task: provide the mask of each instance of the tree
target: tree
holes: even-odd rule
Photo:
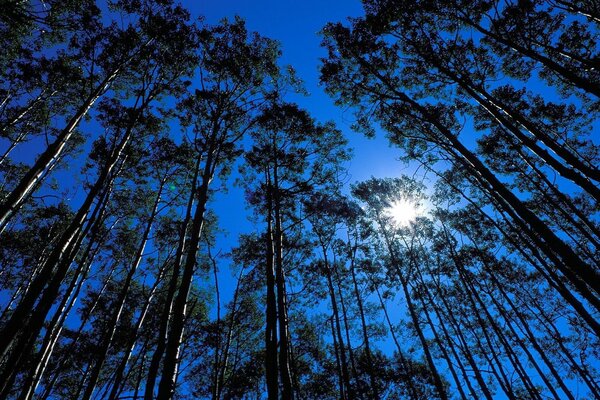
[[[289,267],[284,266],[285,235],[290,235],[298,223],[298,208],[303,197],[319,186],[324,186],[337,172],[337,165],[331,160],[343,160],[346,156],[343,147],[345,141],[331,124],[319,125],[307,113],[293,104],[274,104],[261,115],[258,121],[257,128],[253,133],[253,147],[246,157],[248,164],[248,174],[256,183],[249,192],[250,203],[254,205],[266,224],[265,234],[267,298],[266,369],[269,399],[278,398],[278,389],[277,370],[282,384],[282,398],[289,399],[294,398],[291,371],[291,356],[288,311],[288,302],[285,276]],[[277,340],[279,340],[279,351],[277,355]]]
[[[85,200],[65,231],[54,245],[47,259],[40,264],[38,272],[31,282],[28,289],[4,326],[0,334],[3,339],[2,353],[12,366],[31,349],[49,311],[59,294],[60,288],[83,241],[94,222],[93,217],[98,214],[111,190],[112,184],[125,164],[131,142],[140,128],[152,132],[157,123],[156,118],[147,116],[147,110],[154,99],[166,93],[176,93],[184,84],[179,77],[188,72],[195,58],[189,51],[190,31],[184,20],[179,22],[180,10],[175,10],[175,15],[155,16],[157,27],[162,20],[166,25],[163,34],[168,34],[168,26],[174,38],[179,34],[183,42],[174,47],[163,42],[164,46],[155,48],[155,53],[146,53],[138,69],[134,71],[139,75],[131,84],[139,84],[133,106],[124,106],[115,99],[104,101],[102,105],[102,118],[105,125],[112,132],[112,137],[101,138],[96,142],[95,155],[101,161],[97,179],[88,192]],[[167,65],[164,61],[176,59],[180,61],[176,66]],[[135,138],[138,144],[143,143],[143,135]],[[9,369],[5,369],[5,374],[12,375]],[[91,210],[96,201],[95,212]]]
[[[468,148],[458,134],[460,127],[460,109],[457,105],[443,101],[432,104],[420,99],[435,96],[442,91],[441,82],[420,84],[415,75],[420,71],[426,72],[421,55],[412,53],[410,46],[406,52],[411,62],[405,64],[405,37],[411,38],[418,35],[421,25],[410,24],[410,16],[402,15],[402,10],[391,6],[378,8],[378,2],[367,6],[368,18],[354,20],[352,28],[346,28],[341,25],[330,25],[325,29],[326,41],[330,54],[322,69],[322,79],[330,93],[338,96],[338,103],[349,103],[357,106],[358,124],[368,132],[372,129],[369,122],[371,118],[375,119],[389,132],[391,141],[404,147],[409,155],[422,158],[424,163],[431,162],[436,158],[429,151],[434,150],[440,157],[465,170],[469,176],[470,183],[487,194],[496,208],[507,215],[536,243],[538,248],[589,303],[598,309],[597,287],[592,282],[596,281],[597,272],[591,261],[580,255],[535,213],[496,176],[474,151]]]
[[[183,126],[192,126],[197,162],[196,180],[193,184],[194,189],[190,193],[190,215],[185,218],[181,233],[180,247],[176,256],[177,263],[169,298],[164,311],[159,344],[152,358],[151,369],[146,385],[145,398],[152,398],[154,384],[160,360],[164,352],[163,370],[157,398],[170,398],[175,390],[178,363],[180,359],[180,348],[184,326],[188,296],[195,268],[197,251],[209,197],[209,186],[218,172],[226,175],[239,152],[237,145],[254,123],[254,114],[260,110],[267,98],[278,96],[278,91],[288,83],[291,78],[280,72],[276,62],[279,53],[274,42],[256,35],[249,35],[242,20],[237,19],[232,23],[225,21],[220,25],[210,28],[204,28],[200,33],[201,71],[197,90],[181,102],[180,107]]]
[[[373,179],[356,185],[353,189],[353,195],[368,205],[371,218],[378,224],[381,237],[383,241],[392,275],[399,279],[413,327],[417,334],[436,388],[436,396],[442,399],[448,399],[447,390],[437,367],[434,362],[430,347],[425,337],[424,330],[419,320],[417,308],[414,297],[411,293],[409,282],[410,282],[413,268],[418,268],[413,262],[409,261],[407,266],[398,248],[397,230],[390,216],[385,215],[385,210],[396,200],[403,197],[411,199],[416,202],[422,201],[424,187],[404,177],[404,179],[398,179],[379,180]]]
[[[128,80],[136,76],[136,67],[147,63],[148,58],[167,56],[169,46],[174,47],[170,41],[175,35],[180,35],[184,43],[189,43],[189,36],[178,20],[186,16],[181,8],[171,6],[170,2],[160,4],[150,1],[144,3],[141,14],[137,16],[132,15],[135,9],[125,1],[119,4],[124,12],[138,25],[128,24],[125,29],[115,29],[116,24],[107,27],[103,26],[99,9],[95,7],[90,8],[95,12],[92,16],[85,14],[82,23],[85,33],[74,34],[69,45],[78,52],[73,56],[77,61],[80,69],[87,68],[90,72],[89,78],[84,81],[83,92],[83,101],[75,105],[72,114],[66,116],[66,123],[57,133],[56,138],[38,157],[35,162],[6,197],[0,206],[0,231],[4,230],[6,225],[38,185],[40,181],[58,160],[80,122],[94,105],[112,85],[118,79]],[[180,58],[177,52],[181,52],[182,46],[171,51],[172,60]],[[103,52],[94,51],[98,44],[102,44]]]

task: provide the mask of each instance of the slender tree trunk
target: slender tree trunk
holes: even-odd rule
[[[346,398],[345,386],[343,374],[342,369],[342,364],[340,358],[340,351],[338,342],[337,335],[334,323],[334,316],[333,315],[327,320],[330,321],[331,331],[332,338],[336,363],[338,379],[338,384],[340,396],[340,400],[342,400]]]
[[[471,348],[459,327],[459,322],[455,319],[451,308],[446,299],[446,295],[439,282],[436,281],[432,275],[432,280],[435,284],[442,304],[446,310],[446,313],[438,303],[433,307],[439,321],[448,321],[454,332],[454,336],[450,333],[445,324],[441,324],[442,329],[448,342],[452,342],[453,336],[458,338],[462,345],[462,350],[468,363],[475,375],[475,379],[484,395],[487,400],[492,400],[492,395],[471,351]],[[475,399],[479,396],[474,395],[474,390],[470,384],[470,380],[453,345],[450,347],[461,369],[462,375]]]
[[[368,277],[371,281],[379,300],[382,309],[384,313],[385,318],[393,340],[396,347],[396,351],[400,360],[401,366],[403,367],[406,377],[406,384],[407,384],[411,399],[418,399],[419,395],[416,389],[412,378],[413,376],[413,372],[409,362],[406,358],[404,354],[396,334],[396,330],[393,325],[391,321],[388,313],[387,308],[379,291],[378,284],[373,281],[371,277]]]
[[[142,358],[139,371],[138,376],[136,380],[135,390],[133,396],[133,400],[137,400],[140,396],[139,395],[141,386],[143,379],[144,373],[144,369],[146,362],[146,355],[147,341],[141,349],[142,353]]]
[[[397,275],[400,281],[404,296],[411,320],[420,342],[429,368],[433,378],[437,393],[442,400],[448,400],[448,396],[440,375],[434,362],[427,341],[421,328],[421,324],[418,317],[416,309],[413,303],[408,284],[401,268],[402,264],[393,247],[389,234],[385,229],[385,225],[379,218],[378,222],[383,235],[390,258]]]
[[[0,334],[0,348],[2,354],[6,354],[19,332],[24,331],[23,321],[27,321],[26,326],[27,335],[35,337],[39,334],[48,313],[59,292],[61,284],[68,272],[76,251],[73,247],[81,242],[84,222],[94,201],[99,195],[104,185],[109,184],[114,178],[109,178],[110,173],[115,165],[117,159],[106,168],[88,194],[87,198],[69,227],[52,253],[38,275],[32,283],[30,289],[15,309],[10,319]],[[21,348],[18,352],[27,352],[27,348]],[[33,311],[31,317],[27,320],[30,310]],[[38,297],[39,301],[37,306],[33,307]]]
[[[589,218],[582,213],[580,209],[576,207],[572,200],[559,190],[537,166],[527,158],[520,149],[518,151],[521,158],[529,167],[534,172],[536,177],[543,183],[543,188],[541,183],[535,181],[531,175],[524,171],[522,176],[532,184],[536,186],[537,190],[541,193],[546,201],[551,204],[556,211],[566,220],[597,249],[600,249],[600,231]],[[574,217],[578,217],[579,223]]]
[[[173,303],[179,282],[180,268],[182,264],[188,230],[192,216],[193,207],[195,199],[197,186],[197,182],[200,171],[201,156],[196,161],[193,177],[191,183],[190,195],[187,204],[185,216],[181,226],[181,230],[173,266],[173,272],[169,284],[159,328],[158,339],[149,365],[144,392],[144,400],[153,400],[155,383],[158,376],[160,366],[160,362],[163,356],[168,338],[169,324],[173,310]]]
[[[350,328],[344,292],[341,286],[342,282],[335,258],[335,254],[334,252],[333,272],[335,276],[336,285],[339,299],[339,303],[344,329],[346,340],[346,345],[345,349],[347,349],[350,362],[351,371],[354,376],[358,378],[358,373],[356,367],[356,363],[353,349],[352,348],[352,344],[350,332]],[[362,399],[362,394],[360,390],[356,391],[353,386],[348,386],[348,396],[351,400],[356,396]],[[349,372],[348,379],[350,380],[352,375]]]
[[[419,264],[419,260],[415,260],[413,250],[411,247],[410,252],[410,259],[416,274],[418,277],[418,281],[416,282],[421,288],[420,292],[424,294],[424,296],[419,296],[424,315],[434,336],[435,341],[437,344],[444,359],[445,359],[451,374],[455,382],[461,398],[466,399],[466,397],[459,379],[449,354],[435,326],[440,326],[443,331],[447,333],[443,319],[439,319],[439,315],[435,310],[436,307],[435,302],[423,277]],[[437,324],[433,321],[428,307],[432,307],[438,318]],[[453,348],[453,343],[449,340],[448,345]],[[467,384],[473,393],[470,383],[467,379]],[[454,352],[454,348],[450,351]]]
[[[93,261],[99,250],[101,241],[106,235],[98,241],[98,237],[99,228],[104,220],[104,215],[108,201],[109,190],[106,190],[104,195],[100,202],[102,205],[97,218],[93,216],[91,219],[94,221],[90,238],[80,262],[78,269],[75,272],[71,283],[55,315],[47,328],[46,334],[41,348],[37,356],[33,367],[30,368],[30,373],[27,379],[23,385],[23,390],[19,398],[22,400],[30,400],[33,396],[47,366],[66,320],[79,295],[82,286],[86,278]],[[92,248],[95,244],[99,244],[91,256]]]
[[[348,397],[349,399],[350,383],[348,365],[341,329],[341,324],[337,301],[334,288],[331,271],[331,267],[329,264],[326,252],[327,252],[326,248],[322,246],[324,266],[324,272],[326,276],[332,309],[332,323],[335,328],[336,341],[338,346],[339,359],[340,365],[341,379],[342,386],[340,392],[340,399],[344,400]]]
[[[20,143],[24,140],[26,136],[26,132],[22,132],[13,140],[9,146],[4,152],[0,158],[0,167],[7,159],[10,154],[17,146]]]
[[[58,159],[82,118],[87,114],[94,104],[110,86],[117,77],[121,71],[121,67],[118,67],[105,77],[103,81],[98,84],[71,118],[52,144],[40,155],[34,164],[23,177],[17,185],[0,206],[0,234],[2,233],[10,219],[21,206],[38,184],[45,171]]]
[[[380,398],[379,390],[373,369],[374,367],[373,359],[370,346],[370,341],[367,329],[367,326],[364,309],[362,300],[357,280],[355,268],[355,262],[357,246],[353,245],[353,255],[351,258],[350,269],[353,285],[354,293],[358,307],[361,320],[361,324],[364,344],[365,344],[365,353],[368,366],[368,371],[372,395],[372,399],[377,400]]]
[[[485,331],[482,331],[485,344],[481,341],[480,335],[474,327],[470,329],[480,353],[484,357],[491,369],[493,375],[508,399],[513,400],[520,400],[517,396],[514,391],[512,380],[508,377],[504,368],[504,364],[496,350],[498,346],[492,342],[489,336]],[[469,348],[471,345],[466,341],[462,343],[465,348]],[[456,328],[457,331],[461,332],[460,321],[459,321]],[[487,355],[491,353],[491,358]]]
[[[547,280],[548,284],[558,292],[561,296],[598,336],[600,336],[600,323],[589,313],[587,309],[564,284],[563,281],[540,253],[544,249],[539,247],[543,244],[536,240],[534,236],[529,235],[526,231],[526,226],[514,226],[519,220],[512,220],[504,216],[504,221],[521,240],[520,242],[516,240],[512,234],[508,231],[486,212],[465,193],[452,182],[429,167],[428,170],[434,173],[449,186],[458,193],[480,213],[480,215],[493,225],[502,235],[507,242],[533,267]]]
[[[437,305],[431,302],[430,306],[433,308],[440,325],[442,332],[458,368],[459,368],[464,382],[469,390],[470,395],[472,399],[479,399],[479,397],[471,383],[471,380],[467,374],[463,363],[459,356],[452,339],[449,334],[448,330],[440,316],[439,310],[437,310]],[[463,399],[467,399],[466,395],[463,389],[459,378],[451,358],[440,336],[434,331],[435,338],[447,362],[448,367],[456,384],[456,388]],[[486,399],[492,400],[491,394],[489,392],[488,388],[483,379],[479,380],[481,376],[477,368],[474,372],[476,373],[476,377]],[[425,310],[426,316],[429,324],[433,327],[433,321],[427,310]]]
[[[541,347],[538,341],[529,326],[529,322],[524,319],[521,312],[517,309],[493,274],[487,274],[503,298],[511,308],[521,324],[521,328],[525,331],[528,340],[536,351],[538,355],[547,366],[556,381],[567,398],[571,400],[576,400],[555,368],[553,364],[546,355],[546,353]],[[527,354],[530,362],[536,369],[544,381],[549,390],[557,400],[561,398],[555,390],[553,382],[550,382],[539,366],[535,358],[530,352],[528,348],[518,336],[516,331],[510,322],[511,318],[507,314],[502,305],[496,300],[495,293],[490,293],[488,296],[507,323],[507,325],[523,349]]]
[[[275,264],[273,226],[273,202],[271,190],[267,190],[267,227],[266,240],[267,244],[266,255],[266,319],[265,342],[265,361],[267,392],[269,400],[278,400],[279,396],[277,345],[277,306],[275,270]],[[265,178],[269,185],[271,181],[268,169],[265,174]]]
[[[216,399],[220,400],[225,384],[225,375],[229,365],[230,351],[233,334],[236,315],[237,311],[236,310],[238,303],[239,292],[243,276],[244,268],[242,267],[239,274],[233,297],[228,327],[227,332],[227,336],[224,347],[222,361],[219,366],[218,377],[218,390],[216,394]]]
[[[416,332],[418,336],[426,358],[427,362],[435,383],[437,393],[441,399],[446,400],[448,399],[445,387],[442,382],[441,377],[435,365],[426,339],[422,330],[420,322],[414,305],[412,299],[408,285],[404,278],[400,277],[401,284],[410,316]]]
[[[537,319],[547,332],[553,337],[565,359],[572,369],[578,373],[578,374],[586,384],[595,398],[600,398],[600,386],[587,368],[584,367],[583,364],[575,360],[574,356],[571,351],[565,345],[565,340],[555,325],[554,321],[546,314],[546,312],[541,305],[535,303],[534,299],[531,300],[535,305],[535,308],[531,307],[528,302],[524,302],[524,307],[528,309]]]
[[[436,286],[442,295],[439,297],[445,310],[443,312],[454,332],[453,336],[458,338],[461,343],[462,351],[470,365],[476,376],[478,383],[484,392],[488,389],[481,372],[477,360],[475,359],[476,355],[471,349],[475,350],[474,346],[479,350],[478,352],[485,360],[491,369],[493,375],[508,399],[514,400],[518,400],[512,388],[511,380],[507,376],[503,368],[503,364],[496,351],[497,347],[493,343],[485,327],[479,335],[468,316],[462,315],[463,320],[456,318],[459,314],[458,310],[452,307],[447,300],[448,293],[442,289],[439,281]],[[475,346],[469,342],[463,327],[466,327],[471,333],[475,342]],[[486,341],[487,347],[482,343],[480,335]],[[460,290],[456,283],[453,285],[455,290]],[[479,323],[479,317],[477,313],[476,317]],[[462,301],[462,299],[457,298],[456,301]]]
[[[480,25],[464,14],[462,17],[458,16],[461,21],[472,27],[485,36],[498,43],[516,51],[526,57],[538,62],[549,70],[555,73],[558,77],[583,91],[594,95],[600,98],[600,86],[589,80],[584,78],[560,64],[542,54],[531,49],[526,48],[519,44],[489,30]]]
[[[287,304],[287,297],[285,273],[283,263],[283,238],[281,208],[281,201],[279,191],[278,166],[276,161],[273,170],[273,182],[274,196],[273,200],[274,222],[274,239],[275,261],[275,273],[277,296],[279,339],[279,368],[282,386],[281,397],[282,400],[294,400],[293,385],[291,371],[291,358],[289,326],[289,322]]]
[[[197,203],[192,224],[184,263],[182,277],[173,306],[173,319],[168,338],[163,365],[163,370],[159,386],[157,399],[166,400],[173,397],[175,390],[180,358],[180,346],[182,341],[186,316],[188,297],[192,282],[196,264],[196,258],[201,234],[204,222],[204,215],[208,198],[208,192],[218,160],[218,153],[217,144],[213,143],[208,153],[201,179],[201,184],[198,189]]]
[[[498,100],[481,88],[474,89],[465,80],[458,77],[450,71],[443,69],[446,73],[460,85],[468,94],[498,122],[510,132],[524,145],[562,176],[576,184],[600,202],[600,189],[592,183],[589,179],[600,181],[600,171],[585,164],[566,149],[540,130],[524,116]],[[537,144],[537,140],[540,140],[553,151],[564,159],[572,167],[567,167],[554,157],[546,150]],[[530,132],[535,138],[527,137],[516,124],[515,126],[507,117],[508,115]]]
[[[561,9],[566,10],[572,13],[581,15],[594,22],[597,24],[600,24],[600,6],[596,1],[584,2],[579,3],[583,6],[578,5],[573,1],[554,0],[550,3]]]
[[[9,117],[0,125],[0,133],[5,133],[10,127],[15,125],[34,109],[37,105],[43,101],[48,99],[53,96],[58,92],[54,91],[46,96],[46,89],[42,89],[36,97],[23,106],[17,114]],[[2,109],[6,101],[10,100],[8,98],[0,105],[0,109]],[[19,138],[20,137],[24,136],[25,132],[19,134]]]
[[[108,274],[99,290],[97,295],[91,303],[91,307],[86,315],[82,316],[82,320],[78,328],[74,337],[68,347],[70,350],[75,349],[76,346],[83,333],[85,327],[97,306],[101,298],[105,293],[107,287],[110,282],[118,264],[119,263],[114,262]],[[60,374],[65,364],[71,361],[71,356],[72,352],[66,351],[56,363],[56,365],[53,377],[44,386],[44,390],[40,398],[41,400],[45,400],[50,396],[54,386],[60,377]]]
[[[504,333],[497,324],[495,319],[487,309],[487,305],[481,298],[470,282],[465,268],[455,253],[449,240],[446,231],[446,238],[449,248],[451,256],[459,274],[458,278],[471,307],[481,328],[487,339],[487,334],[488,326],[491,326],[492,330],[496,335],[502,345],[509,360],[514,367],[522,382],[532,398],[541,398],[531,381],[528,375],[513,348],[506,338]],[[482,310],[486,318],[487,322],[481,317],[478,310]]]
[[[433,48],[428,48],[430,54],[418,53],[436,66],[437,69],[454,81],[486,111],[497,122],[513,134],[516,139],[549,165],[562,176],[578,185],[585,190],[598,201],[600,201],[600,189],[589,180],[600,182],[600,170],[594,166],[587,163],[569,151],[567,147],[557,142],[520,112],[491,94],[481,85],[474,84],[469,78],[465,78],[449,68],[441,62]],[[565,161],[569,166],[565,165],[554,157],[545,149],[538,145],[539,140],[551,150]],[[521,131],[522,127],[533,136],[529,137]],[[419,50],[416,44],[415,51]]]
[[[24,356],[32,352],[37,338],[41,331],[46,317],[59,293],[61,281],[65,278],[74,259],[85,237],[95,222],[99,214],[99,210],[103,209],[104,205],[102,201],[98,201],[87,224],[84,223],[84,218],[88,213],[94,200],[98,196],[99,200],[110,195],[100,191],[100,186],[96,191],[92,190],[82,208],[85,208],[84,213],[79,212],[80,219],[76,217],[79,222],[75,233],[70,240],[65,243],[61,240],[64,245],[56,248],[46,261],[56,265],[57,274],[48,278],[50,281],[47,288],[41,294],[34,292],[35,280],[39,280],[45,268],[47,272],[52,273],[47,264],[42,267],[40,272],[11,316],[5,327],[9,334],[10,343],[5,344],[5,365],[11,367],[4,369],[0,377],[1,387],[0,396],[10,389],[9,382],[13,382],[9,377],[17,372]],[[29,312],[23,306],[23,302],[39,296],[41,297],[29,318]],[[21,321],[15,321],[15,316],[22,312],[25,318]],[[110,191],[110,182],[105,191]],[[39,282],[43,286],[47,282]],[[58,258],[63,255],[62,259]]]
[[[219,379],[221,366],[221,345],[222,339],[221,332],[223,331],[221,315],[221,299],[218,276],[218,268],[217,263],[210,250],[210,245],[207,244],[207,248],[208,256],[212,264],[212,268],[215,292],[216,310],[217,315],[216,318],[216,325],[217,327],[213,366],[211,395],[213,400],[218,400],[220,397],[221,388]]]
[[[116,400],[119,395],[124,382],[123,381],[123,375],[131,358],[135,348],[139,333],[141,330],[146,318],[149,309],[155,294],[162,280],[167,267],[168,259],[159,271],[155,282],[150,291],[146,299],[135,326],[134,332],[131,339],[127,345],[123,356],[114,374],[114,381],[108,397],[109,400]]]
[[[146,225],[144,229],[140,243],[137,249],[130,267],[116,302],[112,307],[114,308],[108,327],[108,331],[104,333],[102,341],[99,347],[98,358],[95,360],[87,386],[82,396],[82,400],[90,400],[95,388],[110,347],[117,329],[118,324],[135,274],[141,262],[153,224],[157,215],[165,182],[164,178],[159,184],[156,197]]]
[[[357,61],[376,77],[393,93],[388,96],[393,100],[398,101],[408,106],[410,110],[402,111],[406,116],[430,127],[423,129],[429,140],[443,147],[444,151],[469,171],[470,175],[478,182],[481,189],[497,200],[504,210],[511,213],[524,222],[528,227],[532,240],[541,240],[546,246],[544,251],[548,256],[559,259],[558,268],[580,293],[584,297],[600,311],[600,302],[597,296],[600,292],[600,273],[584,261],[538,217],[489,170],[477,156],[464,146],[462,142],[443,124],[434,111],[430,110],[400,91],[384,76],[376,70],[364,59],[357,55]],[[446,143],[434,139],[440,135]],[[428,129],[435,128],[435,132]]]
[[[72,247],[79,240],[85,220],[95,199],[99,197],[105,187],[109,187],[120,170],[117,164],[124,165],[123,153],[130,140],[134,128],[143,111],[148,104],[152,97],[148,96],[136,111],[135,115],[129,123],[123,135],[114,149],[107,163],[102,169],[95,183],[90,190],[84,202],[66,230],[36,277],[31,284],[31,288],[21,300],[19,304],[15,309],[10,319],[0,333],[0,357],[5,355],[18,334],[23,328],[23,321],[27,320],[28,313],[33,310],[32,315],[27,327],[28,334],[37,335],[42,327],[45,318],[59,292],[61,284],[67,274],[75,253]],[[39,299],[38,305],[34,308],[34,303]]]
[[[586,299],[595,305],[599,304],[597,296],[600,291],[600,277],[597,271],[584,261],[563,241],[557,236],[507,188],[492,174],[477,157],[463,146],[448,130],[444,134],[449,140],[454,148],[460,155],[459,161],[468,169],[474,178],[482,184],[483,189],[499,202],[504,210],[509,212],[529,226],[531,233],[527,234],[534,240],[541,240],[546,247],[541,249],[550,257],[557,258],[561,261],[556,265],[560,270]],[[440,125],[437,129],[445,129]]]

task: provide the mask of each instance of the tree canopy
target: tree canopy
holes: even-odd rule
[[[321,399],[325,400],[410,399],[600,399],[600,102],[600,9],[594,1],[530,0],[362,0],[363,15],[325,25],[319,34],[324,55],[318,66],[322,88],[352,127],[315,117],[320,113],[293,66],[283,64],[282,44],[249,28],[241,15],[214,23],[192,17],[189,4],[168,0],[0,0],[0,247],[0,399]],[[384,136],[399,158],[386,175],[355,181],[349,173],[353,155],[365,150],[352,147],[354,135]],[[226,218],[248,228],[233,235],[223,229]]]

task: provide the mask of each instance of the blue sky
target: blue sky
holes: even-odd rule
[[[218,23],[223,18],[232,19],[236,14],[245,20],[249,31],[253,31],[280,42],[282,50],[281,65],[292,65],[304,83],[309,96],[295,96],[290,98],[309,111],[314,118],[321,122],[332,120],[348,139],[353,151],[353,158],[348,163],[349,183],[365,180],[372,176],[381,177],[397,176],[413,172],[404,163],[397,160],[401,154],[399,148],[391,148],[382,132],[374,139],[367,139],[362,134],[352,131],[351,126],[354,120],[352,111],[335,106],[333,101],[319,84],[320,58],[326,57],[327,52],[320,44],[322,39],[318,32],[329,22],[346,21],[348,17],[364,16],[360,0],[308,0],[304,1],[246,0],[182,0],[183,5],[189,9],[194,17],[203,16],[208,24]],[[226,253],[237,244],[239,235],[257,230],[247,218],[246,206],[242,189],[233,185],[235,172],[227,184],[227,193],[218,192],[208,208],[216,213],[219,219],[219,228],[227,232],[218,239],[214,252]],[[230,270],[230,260],[222,260],[219,277],[222,299],[226,303],[233,295],[235,270]],[[390,312],[395,320],[399,312],[390,304]]]
[[[357,17],[364,14],[360,0],[307,0],[303,1],[249,0],[184,0],[183,4],[195,15],[203,15],[208,23],[215,23],[224,17],[231,18],[237,14],[246,20],[248,29],[280,42],[283,53],[281,60],[282,64],[288,64],[294,67],[298,75],[304,82],[310,96],[297,96],[292,99],[311,112],[318,121],[333,120],[350,141],[350,145],[355,149],[353,159],[349,165],[352,181],[368,179],[371,175],[380,176],[398,175],[403,165],[395,160],[400,154],[398,149],[390,149],[386,140],[381,134],[376,140],[368,140],[358,133],[351,131],[350,126],[353,122],[352,111],[337,107],[319,84],[319,59],[327,55],[325,50],[320,46],[321,40],[319,32],[327,22],[345,21],[349,17]]]
[[[248,29],[280,42],[283,54],[281,60],[282,65],[288,64],[294,67],[299,78],[303,80],[310,96],[294,96],[292,99],[308,110],[321,123],[332,119],[350,142],[354,156],[347,166],[350,174],[350,182],[365,180],[373,176],[382,177],[399,175],[408,172],[405,165],[397,160],[400,154],[399,149],[390,148],[383,134],[374,139],[367,139],[361,134],[352,131],[350,127],[353,122],[352,110],[344,110],[334,105],[332,100],[319,84],[319,59],[326,56],[326,51],[320,46],[321,40],[319,32],[327,22],[345,21],[349,17],[357,17],[364,14],[360,0],[307,0],[303,1],[249,0],[183,0],[183,5],[187,7],[195,17],[204,16],[207,23],[216,23],[223,18],[232,18],[237,15],[246,20]],[[216,212],[224,229],[230,233],[229,238],[236,241],[238,233],[252,230],[251,226],[240,218],[240,211],[244,209],[244,200],[240,190],[230,186],[228,194],[218,196],[210,207]]]

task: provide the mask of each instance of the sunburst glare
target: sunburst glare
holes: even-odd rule
[[[390,216],[397,225],[402,226],[406,226],[415,220],[418,216],[422,214],[422,209],[420,205],[413,201],[406,199],[401,199],[392,203],[391,206],[386,209],[386,214]]]

